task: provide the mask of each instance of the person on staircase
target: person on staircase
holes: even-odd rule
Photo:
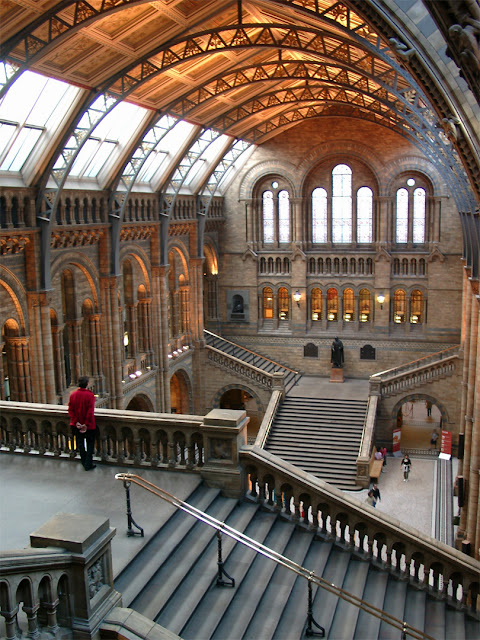
[[[78,450],[80,454],[81,461],[86,471],[92,470],[97,467],[93,462],[93,456],[95,444],[96,426],[94,415],[95,403],[95,397],[92,391],[87,388],[89,381],[88,376],[81,376],[78,381],[78,389],[70,395],[68,406],[68,411],[70,418],[70,424],[73,436],[76,440]]]

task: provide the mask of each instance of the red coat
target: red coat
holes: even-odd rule
[[[94,416],[95,401],[95,397],[92,391],[84,388],[79,388],[70,395],[68,406],[68,411],[70,418],[70,426],[76,426],[77,422],[85,424],[88,430],[94,430],[96,427]]]

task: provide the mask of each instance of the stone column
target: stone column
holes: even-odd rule
[[[470,354],[467,405],[467,414],[466,418],[471,424],[470,453],[469,467],[465,470],[468,474],[467,497],[467,515],[466,538],[471,542],[474,555],[477,559],[479,555],[478,547],[474,544],[479,533],[477,526],[479,491],[480,447],[480,394],[478,390],[480,367],[479,369],[480,355],[478,350],[480,329],[479,324],[479,306],[477,300],[474,300],[472,306],[472,324],[470,348]]]
[[[157,389],[157,406],[156,410],[160,412],[170,412],[170,392],[168,350],[169,338],[168,329],[168,265],[152,267],[152,306],[153,348],[159,369],[159,374],[156,379]]]

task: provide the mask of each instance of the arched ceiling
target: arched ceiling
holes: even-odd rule
[[[480,147],[478,81],[478,37],[480,25],[475,14],[476,0],[442,3],[444,10],[427,0],[209,0],[36,0],[1,0],[0,17],[2,23],[0,97],[23,70],[30,69],[86,88],[85,97],[39,183],[43,190],[51,177],[60,190],[72,160],[89,132],[78,126],[82,112],[103,101],[105,113],[121,100],[130,101],[159,113],[167,113],[243,140],[261,144],[306,119],[335,115],[366,120],[394,130],[411,141],[437,166],[455,198],[460,211],[473,212],[480,197]],[[64,168],[52,170],[57,157],[66,157]],[[68,138],[78,140],[77,148],[65,147]],[[458,66],[447,65],[449,55]]]

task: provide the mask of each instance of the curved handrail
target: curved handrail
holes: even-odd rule
[[[454,351],[459,351],[459,345],[454,346],[409,362],[402,365],[373,374],[370,378],[380,378],[383,376],[391,377],[423,366],[427,366],[430,362],[434,362],[457,355]]]
[[[157,496],[170,504],[192,516],[231,538],[279,564],[312,583],[334,594],[349,603],[389,624],[403,633],[402,637],[406,638],[406,634],[419,640],[434,640],[434,638],[409,625],[385,611],[372,605],[351,593],[329,582],[283,555],[264,545],[187,503],[143,478],[134,474],[124,473],[117,473],[114,478],[125,483],[133,483]]]
[[[204,328],[204,333],[212,336],[230,344],[235,347],[240,348],[245,351],[264,360],[276,365],[287,371],[290,371],[291,373],[298,374],[299,372],[290,368],[271,359],[267,357],[252,351],[225,338],[205,329]],[[207,345],[213,348],[216,348],[212,345]]]

